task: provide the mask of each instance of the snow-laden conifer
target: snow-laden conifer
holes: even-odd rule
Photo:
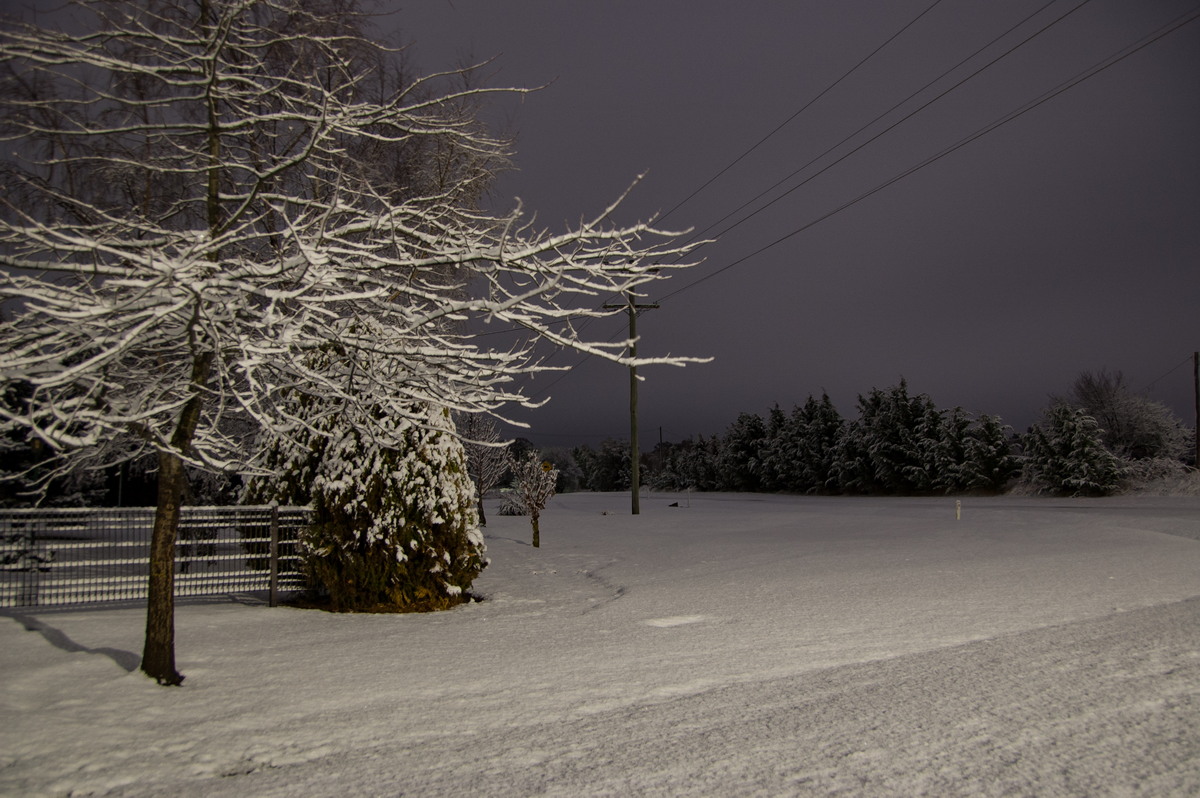
[[[838,471],[840,487],[846,491],[868,493],[902,493],[926,491],[932,487],[930,444],[921,442],[931,435],[940,435],[938,412],[927,395],[909,396],[906,381],[902,380],[898,385],[886,390],[872,389],[867,395],[858,397],[859,417],[851,422],[839,444]]]
[[[1011,428],[1003,424],[998,416],[985,414],[979,417],[967,432],[966,457],[963,469],[964,489],[991,491],[1001,491],[1019,471],[1019,462],[1013,451],[1012,432]]]
[[[370,426],[339,414],[316,413],[319,428],[305,434],[305,446],[289,438],[276,438],[272,452],[279,465],[276,474],[254,480],[247,491],[253,502],[277,501],[312,505],[312,523],[301,537],[301,559],[313,599],[337,611],[425,611],[452,606],[466,600],[471,583],[488,563],[475,509],[475,488],[467,472],[466,455],[447,411],[426,405],[420,423],[407,416],[376,421],[391,428],[385,446],[368,434]]]
[[[1104,447],[1103,433],[1096,420],[1081,410],[1062,403],[1055,403],[1046,409],[1043,419],[1021,438],[1024,451],[1024,479],[1039,489],[1056,494],[1093,496],[1110,494],[1119,487],[1125,468],[1121,460]]]
[[[837,454],[838,442],[844,433],[845,422],[827,394],[823,393],[820,401],[810,395],[803,406],[793,413],[796,426],[802,429],[800,452],[801,467],[800,472],[800,487],[804,492],[819,493],[836,489],[835,461]]]
[[[743,412],[726,431],[721,440],[720,454],[718,466],[719,489],[734,491],[757,491],[763,488],[766,465],[763,458],[766,454],[767,424],[759,414]]]

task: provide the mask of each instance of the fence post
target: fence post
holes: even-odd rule
[[[21,583],[18,606],[38,606],[42,566],[42,558],[39,553],[37,535],[37,526],[31,517],[26,524],[27,534],[25,548],[18,561],[21,567]]]
[[[279,543],[278,502],[273,502],[271,506],[270,531],[270,549],[269,558],[270,562],[269,591],[269,607],[276,607],[278,603],[278,573]]]

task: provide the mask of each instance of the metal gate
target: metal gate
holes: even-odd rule
[[[31,509],[0,509],[0,607],[63,605],[146,598],[147,592],[150,540],[155,508],[39,508]],[[237,507],[183,507],[176,544],[175,589],[176,596],[204,596],[249,591],[269,591],[272,605],[280,591],[301,590],[304,582],[298,568],[297,536],[308,522],[307,507],[241,506]]]

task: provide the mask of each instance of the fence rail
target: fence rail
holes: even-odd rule
[[[146,598],[150,543],[155,508],[36,508],[32,509],[0,509],[0,607],[65,605]],[[203,596],[257,590],[270,591],[272,605],[280,591],[293,591],[304,587],[298,567],[298,532],[309,522],[307,507],[241,506],[237,507],[183,507],[176,541],[175,596]]]

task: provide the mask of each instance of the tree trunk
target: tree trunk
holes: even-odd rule
[[[148,604],[146,634],[141,670],[162,685],[180,685],[184,678],[175,668],[174,643],[174,570],[175,548],[186,475],[182,455],[189,451],[201,414],[204,388],[215,357],[214,352],[204,352],[194,356],[192,377],[193,396],[185,403],[171,441],[171,450],[160,450],[156,515],[152,533],[148,591]]]
[[[532,547],[540,547],[539,515],[535,512],[531,514],[532,536]]]
[[[487,524],[486,518],[484,510],[484,505],[482,495],[480,495],[477,504],[477,509],[479,520],[479,524],[481,527]]]
[[[174,646],[174,579],[175,547],[185,476],[182,460],[173,453],[161,452],[159,456],[158,492],[157,505],[152,534],[149,573],[147,622],[143,656],[141,666],[142,671],[162,685],[179,685],[184,677],[176,670]]]

